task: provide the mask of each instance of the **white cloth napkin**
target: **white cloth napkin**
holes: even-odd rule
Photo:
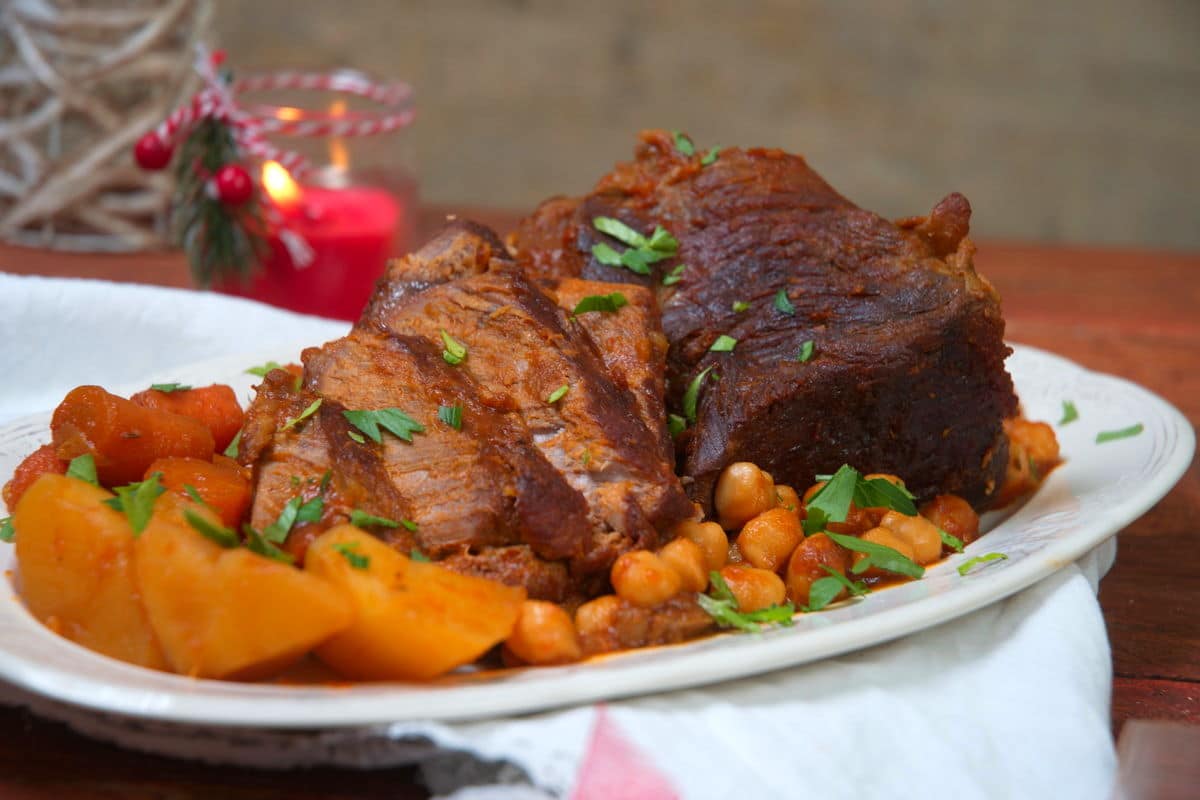
[[[307,743],[248,745],[246,738],[226,747],[212,731],[194,740],[47,702],[7,687],[2,698],[63,719],[81,730],[137,747],[210,760],[286,767],[318,760],[361,766],[420,762],[432,790],[461,799],[494,797],[645,798],[945,797],[958,798],[1105,797],[1116,770],[1109,720],[1112,663],[1095,587],[1116,556],[1113,538],[1071,567],[1013,597],[938,627],[856,653],[755,678],[599,705],[468,724],[406,723],[365,730],[310,734]],[[247,301],[193,292],[95,282],[0,276],[0,421],[52,408],[71,387],[82,383],[123,384],[194,361],[303,340],[316,344],[344,333],[347,324],[296,315]]]

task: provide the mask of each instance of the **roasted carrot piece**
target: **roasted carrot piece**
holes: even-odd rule
[[[182,457],[169,457],[156,460],[146,470],[145,477],[155,472],[162,473],[161,483],[167,490],[186,498],[195,499],[187,489],[192,488],[204,503],[219,516],[224,525],[237,529],[250,506],[251,500],[251,484],[245,470],[234,462],[219,456],[213,461]]]
[[[243,425],[244,413],[232,388],[227,385],[215,384],[210,386],[176,390],[168,392],[151,389],[136,393],[130,397],[131,401],[141,406],[170,412],[193,418],[205,424],[211,432],[218,452],[226,448]]]
[[[99,482],[109,487],[140,480],[146,469],[156,459],[174,456],[211,459],[214,451],[214,439],[208,428],[195,419],[166,411],[146,408],[112,394],[97,386],[81,386],[71,391],[54,412],[51,423],[52,439],[57,457],[66,461],[89,452],[94,455]]]
[[[10,510],[14,509],[24,492],[44,473],[64,474],[69,464],[56,456],[53,444],[47,444],[34,451],[21,462],[16,469],[11,480],[3,486],[2,495],[4,502]]]

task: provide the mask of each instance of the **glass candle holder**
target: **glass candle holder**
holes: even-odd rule
[[[308,167],[293,174],[278,161],[263,161],[260,177],[269,236],[259,269],[246,280],[230,279],[213,285],[216,290],[304,313],[349,320],[358,318],[389,258],[411,250],[418,190],[407,135],[413,116],[411,88],[403,84],[378,84],[355,72],[341,71],[317,75],[281,73],[239,80],[238,103],[262,128],[269,142],[281,150],[302,156]],[[308,257],[296,258],[296,248],[287,246],[284,235],[299,236]]]

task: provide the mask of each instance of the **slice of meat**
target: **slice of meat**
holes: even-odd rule
[[[519,262],[546,280],[580,277],[657,287],[668,340],[668,407],[681,415],[687,386],[711,368],[700,388],[695,423],[676,440],[681,467],[694,497],[709,507],[714,480],[729,462],[747,460],[760,464],[782,482],[803,485],[847,462],[863,470],[901,474],[919,497],[951,492],[986,506],[999,488],[1007,456],[1001,420],[1015,413],[1016,399],[1003,362],[1008,353],[997,295],[972,266],[973,245],[965,237],[970,207],[960,195],[949,196],[926,218],[911,218],[898,225],[857,207],[838,194],[799,157],[768,149],[726,149],[711,166],[677,152],[670,133],[644,132],[635,162],[620,165],[583,199],[548,201],[509,238]],[[677,254],[654,265],[648,277],[597,262],[591,246],[602,242],[619,251],[626,246],[594,229],[596,216],[615,217],[647,236],[659,224],[679,241]],[[687,265],[678,284],[663,288],[661,278],[682,263]],[[722,334],[737,340],[732,352],[710,351]],[[815,347],[810,361],[797,360],[807,341]],[[737,302],[750,304],[747,311],[734,311]]]

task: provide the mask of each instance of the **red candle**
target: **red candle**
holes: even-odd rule
[[[305,240],[313,255],[308,265],[296,264],[276,233],[269,236],[270,251],[264,257],[259,271],[247,285],[232,281],[219,287],[222,291],[305,313],[350,320],[357,319],[395,247],[398,230],[406,215],[400,199],[382,189],[366,186],[334,188],[297,185],[282,167],[271,162],[264,166],[263,187],[275,203],[287,228]]]

